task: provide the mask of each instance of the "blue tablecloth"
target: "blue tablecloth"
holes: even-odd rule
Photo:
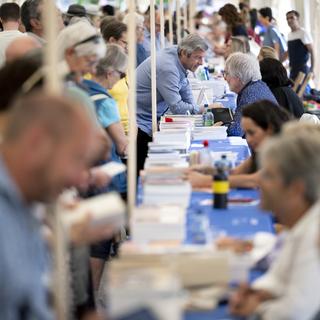
[[[245,145],[234,145],[230,144],[230,140],[228,137],[227,139],[215,140],[210,140],[209,143],[209,147],[211,151],[230,151],[234,152],[238,154],[237,162],[241,162],[248,158],[250,156],[250,152],[249,148]],[[194,140],[192,143],[190,150],[198,150],[202,148],[203,148],[202,143],[204,142],[200,140]]]
[[[213,209],[211,201],[213,197],[213,195],[207,192],[193,192],[187,215],[187,227],[186,242],[192,242],[191,236],[190,225],[193,215],[199,210],[208,216],[210,223],[211,230],[215,235],[222,234],[243,238],[251,238],[256,233],[260,231],[269,232],[273,233],[273,228],[272,219],[270,214],[262,211],[259,207],[258,201],[259,195],[257,190],[241,189],[232,189],[229,194],[230,199],[236,199],[241,201],[241,199],[254,200],[250,203],[230,203],[227,209]]]
[[[264,212],[259,208],[259,194],[258,190],[246,189],[232,189],[229,194],[229,199],[238,199],[257,200],[250,203],[230,203],[227,209],[213,209],[210,201],[214,197],[209,192],[193,192],[187,214],[186,243],[192,242],[192,235],[190,225],[192,221],[192,217],[196,212],[200,210],[209,217],[210,225],[210,229],[214,236],[221,234],[232,236],[245,239],[251,238],[254,234],[260,231],[270,232],[274,232],[271,214]],[[210,311],[189,311],[185,313],[185,320],[229,320],[239,319],[230,315],[226,304],[222,304],[217,309]],[[209,148],[213,151],[233,151],[238,153],[238,161],[240,162],[247,158],[250,154],[249,148],[244,145],[237,146],[231,145],[229,139],[224,140],[209,141]],[[250,278],[258,276],[257,272],[253,271]],[[201,143],[199,141],[194,141],[193,144]]]
[[[230,203],[227,209],[223,210],[213,209],[210,200],[212,200],[212,194],[207,192],[193,192],[191,198],[190,204],[187,213],[186,243],[192,243],[190,225],[192,220],[192,216],[199,210],[208,216],[210,223],[210,228],[214,236],[222,233],[228,235],[247,239],[251,237],[257,232],[262,231],[274,233],[271,214],[260,211],[258,202],[259,198],[259,194],[258,190],[242,189],[232,189],[229,194],[230,199],[238,199],[257,200],[250,203]],[[203,311],[189,311],[185,313],[184,320],[228,320],[240,319],[229,315],[227,305],[223,304],[214,310],[202,312]],[[246,145],[231,145],[228,138],[223,140],[213,140],[209,141],[209,148],[213,151],[232,151],[238,153],[238,163],[249,157],[250,151]],[[137,202],[140,204],[143,196],[141,188],[141,184],[139,185]],[[191,150],[196,150],[203,141],[193,141]],[[251,277],[252,278],[257,276],[257,272],[252,272]]]

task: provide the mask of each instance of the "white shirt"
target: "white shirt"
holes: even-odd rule
[[[5,53],[6,49],[11,42],[16,38],[22,36],[24,36],[24,34],[17,30],[6,30],[8,31],[4,31],[0,32],[0,68],[5,62]]]
[[[304,215],[288,233],[282,249],[274,263],[268,272],[253,283],[253,289],[259,289],[266,290],[274,295],[276,299],[262,303],[257,310],[264,320],[309,320],[313,318],[319,310],[320,304],[320,246],[319,242],[320,234],[320,202],[318,202]]]
[[[311,44],[312,42],[312,38],[310,34],[304,29],[303,28],[299,28],[299,29],[295,31],[291,31],[288,35],[288,41],[299,40],[301,40],[304,45]]]

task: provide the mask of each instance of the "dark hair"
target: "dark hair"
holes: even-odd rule
[[[116,20],[117,21],[112,21],[109,23],[105,25],[104,24],[102,29],[101,27],[101,32],[103,37],[106,42],[108,42],[111,37],[112,37],[117,40],[119,40],[121,37],[123,33],[127,31],[127,27],[126,24]]]
[[[280,133],[283,124],[288,121],[292,119],[292,117],[288,111],[272,102],[268,100],[263,100],[250,104],[246,106],[242,109],[242,117],[246,117],[252,119],[258,126],[264,130],[272,129],[272,133],[276,134]]]
[[[272,9],[269,7],[263,7],[265,8],[261,8],[259,11],[260,15],[265,18],[268,18],[270,22],[273,20]]]
[[[219,13],[228,26],[229,30],[239,25],[243,24],[243,21],[239,13],[238,12],[236,7],[232,4],[229,3],[220,8]]]
[[[43,0],[27,0],[22,4],[21,9],[21,18],[22,22],[24,25],[27,32],[32,32],[31,18],[32,19],[40,19],[41,17],[41,12],[39,12],[39,5],[42,4]]]
[[[254,30],[257,24],[258,20],[258,13],[257,9],[254,8],[249,11],[250,17],[251,28]]]
[[[291,81],[288,77],[287,72],[283,65],[279,60],[271,58],[266,58],[261,61],[260,62],[260,71],[262,76],[262,80],[271,88],[275,88],[283,86],[287,86],[292,85]]]
[[[144,14],[146,16],[150,16],[150,9],[151,11],[150,4]],[[156,5],[154,5],[155,12],[156,11],[158,10],[158,6]]]
[[[101,20],[100,25],[100,30],[104,29],[107,25],[108,24],[115,21],[119,21],[114,17],[116,16],[106,16]]]
[[[105,5],[101,7],[101,9],[104,15],[109,16],[114,16],[115,14],[115,10],[113,6],[111,5]]]
[[[20,18],[20,8],[18,4],[14,3],[3,3],[0,7],[0,18],[3,22],[12,21],[18,21]]]
[[[286,15],[286,16],[290,14],[292,14],[296,16],[298,18],[300,18],[300,15],[298,11],[294,10],[291,10],[287,12]]]
[[[9,108],[14,98],[22,92],[22,86],[25,82],[33,74],[41,67],[42,63],[42,54],[41,50],[35,50],[22,57],[17,59],[4,65],[0,70],[0,112],[6,112]],[[42,84],[42,82],[40,79],[35,86],[36,87]]]

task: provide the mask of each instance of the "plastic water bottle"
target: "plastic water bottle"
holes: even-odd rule
[[[208,140],[204,140],[203,143],[203,148],[204,149],[200,150],[200,164],[203,165],[208,166],[212,166],[212,160],[211,153],[209,148],[209,144]]]
[[[202,114],[203,126],[207,127],[212,126],[213,126],[214,122],[214,116],[212,112],[208,110],[208,104],[205,104],[204,107],[205,110],[204,111],[203,116]]]
[[[192,215],[191,220],[191,235],[192,243],[195,244],[201,244],[203,245],[209,243],[211,239],[210,226],[208,217],[204,211],[198,210]]]
[[[209,79],[209,71],[207,67],[200,66],[197,72],[197,78],[202,81],[210,80]]]
[[[213,207],[216,209],[226,209],[228,204],[229,182],[228,178],[229,172],[231,168],[230,163],[227,159],[226,155],[222,155],[220,160],[215,163],[216,172],[213,177],[213,182],[212,186],[213,192]]]
[[[224,155],[221,155],[221,159],[215,163],[215,166],[217,169],[220,168],[227,174],[227,176],[229,175],[230,171],[232,168],[232,162],[227,159],[227,155],[226,154],[222,154]]]

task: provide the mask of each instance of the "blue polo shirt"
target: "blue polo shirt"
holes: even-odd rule
[[[276,27],[271,25],[267,28],[265,33],[263,36],[263,46],[269,46],[273,48],[274,48],[274,44],[278,43],[280,47],[280,59],[287,50],[287,45],[283,35],[280,32]]]
[[[40,231],[40,222],[34,217],[33,212],[34,207],[26,203],[21,192],[10,174],[2,157],[0,155],[0,282],[1,286],[0,293],[0,320],[18,320],[23,319],[30,320],[34,319],[53,320],[53,315],[47,303],[48,294],[45,279],[49,269],[48,252]]]
[[[115,123],[120,122],[120,117],[118,109],[116,102],[107,91],[107,90],[98,83],[94,81],[90,80],[84,80],[83,84],[87,89],[88,94],[92,97],[98,95],[101,97],[94,101],[96,114],[98,120],[102,127],[106,129],[111,125]],[[121,193],[125,193],[127,189],[126,174],[120,174],[113,178],[110,186],[105,191],[115,190]],[[120,158],[116,151],[116,148],[113,142],[111,153],[111,160],[117,162],[122,163]]]

